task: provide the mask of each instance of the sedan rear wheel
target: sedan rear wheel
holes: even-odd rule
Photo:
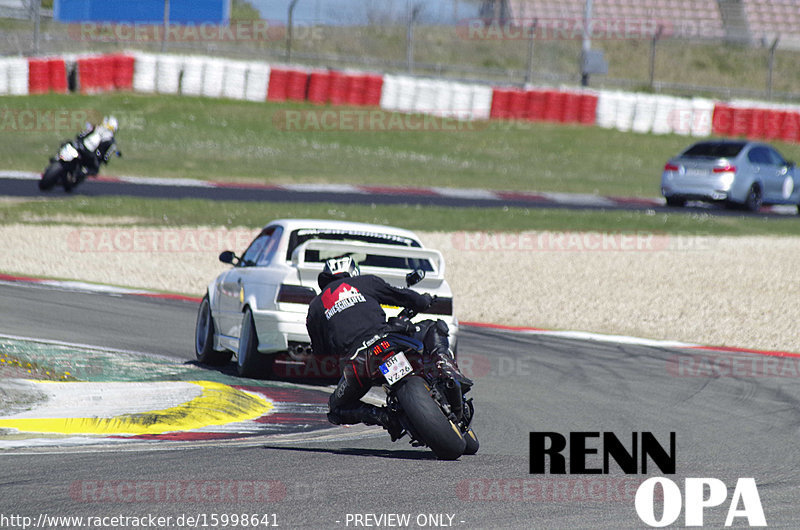
[[[746,198],[745,203],[745,208],[752,212],[756,212],[760,211],[763,202],[761,190],[758,185],[754,184],[751,187]]]

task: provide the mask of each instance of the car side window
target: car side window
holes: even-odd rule
[[[259,254],[256,259],[256,266],[268,266],[275,254],[281,237],[282,231],[282,227],[274,227],[268,240]]]
[[[770,159],[770,164],[777,166],[782,166],[786,165],[786,163],[782,156],[776,150],[769,148],[771,149],[766,149],[768,155]]]
[[[755,147],[749,151],[748,155],[748,159],[751,163],[756,164],[769,164],[770,162],[769,157],[766,151],[763,147]]]
[[[238,265],[238,266],[243,267],[256,265],[257,259],[268,243],[272,235],[263,232],[255,238],[243,255]]]
[[[245,252],[238,266],[246,267],[249,266],[265,266],[269,264],[276,251],[282,232],[282,227],[268,227],[253,241]]]

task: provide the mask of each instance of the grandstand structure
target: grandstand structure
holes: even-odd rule
[[[800,49],[800,1],[796,0],[593,0],[593,19],[601,21],[649,21],[652,27],[662,27],[661,36],[666,38],[719,39],[746,44],[769,45],[778,37],[780,46],[785,48]],[[510,19],[514,24],[529,26],[535,18],[540,25],[550,20],[582,21],[586,0],[509,0],[511,14]]]

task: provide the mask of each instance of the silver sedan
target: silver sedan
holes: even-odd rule
[[[708,140],[693,145],[666,163],[662,176],[661,191],[669,206],[680,207],[685,205],[688,200],[696,200],[721,202],[730,207],[743,207],[751,211],[758,211],[763,205],[786,204],[797,205],[800,211],[800,182],[794,162],[788,161],[775,149],[768,144],[736,140]]]

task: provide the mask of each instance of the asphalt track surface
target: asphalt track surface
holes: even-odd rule
[[[136,450],[115,448],[14,450],[0,456],[0,514],[87,516],[170,516],[244,513],[275,514],[281,527],[348,528],[347,514],[412,514],[451,514],[456,528],[602,528],[645,527],[635,512],[633,494],[608,494],[608,499],[589,498],[574,486],[599,480],[610,486],[645,480],[646,475],[623,475],[612,466],[611,475],[529,475],[529,431],[612,431],[627,441],[631,432],[652,431],[666,446],[670,430],[676,432],[677,474],[669,477],[682,485],[683,477],[714,477],[725,481],[731,493],[738,477],[755,477],[769,527],[798,527],[800,448],[800,386],[794,377],[703,376],[685,377],[676,369],[676,356],[686,352],[662,348],[583,341],[464,327],[459,346],[462,364],[469,364],[475,380],[476,429],[482,444],[479,454],[452,462],[435,461],[427,450],[410,447],[405,441],[392,444],[382,433],[347,439],[250,439],[245,442],[212,442],[150,445]],[[0,285],[0,333],[69,341],[169,355],[179,364],[191,360],[195,303],[65,291],[29,285]],[[216,498],[134,496],[131,492],[148,484],[196,484],[223,481],[275,481],[281,493],[272,500],[255,502],[249,494]],[[135,488],[98,498],[92,491],[99,480]],[[723,527],[728,501],[722,507],[706,510],[706,526]]]
[[[225,201],[290,202],[354,204],[399,205],[406,204],[427,206],[493,208],[511,207],[524,208],[543,208],[581,210],[652,211],[662,213],[704,214],[726,216],[754,216],[778,219],[793,219],[797,216],[765,210],[758,213],[727,209],[719,206],[692,202],[688,207],[678,209],[655,205],[649,200],[631,198],[609,199],[583,195],[559,194],[566,196],[559,200],[525,193],[516,194],[510,193],[500,199],[489,199],[478,196],[458,196],[458,190],[452,195],[405,192],[401,187],[391,191],[378,191],[367,194],[359,193],[291,190],[278,187],[237,185],[217,187],[188,186],[139,183],[111,180],[93,180],[84,183],[68,195],[76,197],[98,197],[121,196],[158,199],[195,199]],[[62,197],[66,194],[58,187],[44,195],[32,180],[0,177],[0,195],[12,197]]]

